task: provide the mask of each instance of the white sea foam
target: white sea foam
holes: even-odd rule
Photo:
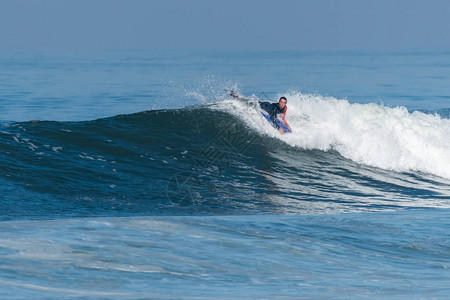
[[[239,116],[251,127],[261,133],[266,134],[284,141],[289,145],[306,149],[317,149],[325,151],[333,149],[345,157],[359,163],[400,172],[424,172],[450,179],[450,120],[438,116],[415,111],[411,113],[404,107],[391,108],[373,103],[367,104],[352,104],[347,101],[324,96],[298,93],[285,94],[288,99],[288,110],[286,118],[293,130],[292,134],[280,135],[271,127],[259,113],[257,109],[244,109],[245,104],[232,100],[221,102],[218,107]]]

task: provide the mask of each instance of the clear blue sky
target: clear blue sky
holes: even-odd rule
[[[109,50],[132,49],[140,50],[153,49],[232,49],[255,50],[328,50],[355,49],[359,50],[450,49],[450,1],[438,0],[421,1],[413,0],[345,0],[271,1],[229,0],[225,1],[209,0],[153,0],[122,1],[112,0],[29,0],[1,0],[0,5],[0,49],[39,49]]]

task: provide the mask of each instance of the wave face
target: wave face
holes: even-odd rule
[[[293,129],[293,134],[281,136],[268,125],[256,108],[236,101],[226,100],[207,105],[170,110],[158,110],[81,122],[34,121],[1,124],[0,141],[2,147],[0,176],[3,202],[1,219],[71,217],[80,216],[257,214],[313,214],[388,210],[397,208],[450,207],[450,120],[435,114],[416,112],[410,113],[404,108],[391,108],[375,104],[350,104],[346,101],[321,96],[292,93],[289,97],[287,119]]]

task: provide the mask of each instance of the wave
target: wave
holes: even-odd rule
[[[280,214],[352,212],[421,207],[448,207],[450,196],[449,180],[450,176],[450,121],[439,116],[417,112],[410,113],[404,108],[390,108],[374,104],[354,104],[328,97],[292,93],[287,96],[289,101],[287,119],[293,129],[293,134],[280,136],[265,120],[256,108],[231,100],[173,110],[158,110],[81,122],[33,121],[1,124],[0,143],[3,151],[0,155],[1,171],[2,219],[21,218],[51,218],[57,216],[83,216],[211,214]]]
[[[294,130],[293,134],[281,136],[266,125],[262,118],[257,118],[258,114],[256,110],[249,113],[243,107],[244,103],[226,102],[221,104],[220,108],[240,117],[250,126],[258,131],[279,139],[292,146],[304,149],[316,149],[324,151],[335,150],[344,157],[359,163],[387,170],[391,170],[399,172],[420,172],[432,174],[450,179],[450,120],[437,115],[416,111],[409,113],[405,107],[398,107],[392,108],[372,103],[368,104],[351,104],[346,100],[340,100],[330,97],[298,93],[288,94],[289,104],[289,111],[287,119]]]

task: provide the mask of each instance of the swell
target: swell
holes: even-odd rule
[[[2,151],[0,159],[2,166],[0,173],[2,184],[3,217],[24,215],[34,217],[61,214],[67,216],[92,215],[108,215],[133,213],[144,214],[174,214],[196,213],[198,208],[176,206],[167,196],[167,186],[173,176],[184,171],[192,172],[198,170],[215,175],[217,167],[206,158],[206,164],[198,160],[202,153],[219,132],[238,121],[228,114],[221,112],[213,112],[205,108],[162,111],[151,111],[84,122],[60,122],[38,121],[4,124],[0,136]],[[234,163],[231,150],[227,150],[227,166]],[[224,210],[234,211],[233,206]]]
[[[221,214],[279,214],[330,213],[352,211],[369,211],[423,207],[448,207],[450,193],[446,179],[420,173],[400,173],[362,165],[345,158],[335,151],[306,150],[254,129],[233,113],[203,106],[174,110],[149,111],[84,122],[67,122],[35,121],[3,124],[0,134],[1,151],[0,160],[2,167],[0,173],[2,210],[1,219],[32,218],[51,218],[81,216]]]

